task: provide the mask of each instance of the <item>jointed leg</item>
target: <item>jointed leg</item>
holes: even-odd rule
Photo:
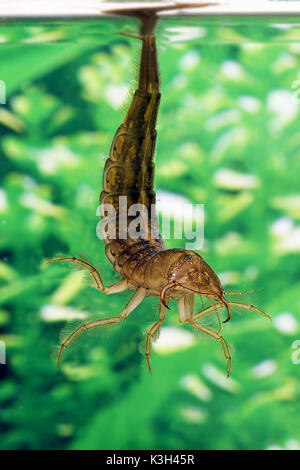
[[[222,335],[221,335],[213,329],[204,325],[196,323],[195,321],[191,320],[192,321],[188,321],[188,322],[192,327],[201,331],[207,334],[220,341],[223,349],[224,355],[227,361],[227,376],[228,378],[230,374],[231,364],[231,357],[228,343],[227,342]]]
[[[153,312],[154,316],[155,319],[156,316],[156,312],[159,307],[160,307],[161,303],[160,301],[155,308]]]
[[[236,307],[244,309],[251,311],[254,311],[267,318],[271,320],[271,316],[269,315],[261,309],[253,305],[250,305],[238,302],[229,302],[229,305],[233,307]]]
[[[49,261],[49,263],[60,262],[66,261],[75,263],[80,265],[89,270],[95,281],[96,288],[107,295],[124,291],[128,288],[127,280],[121,280],[114,284],[108,287],[104,287],[104,286],[99,273],[93,266],[85,261],[79,259],[74,257],[66,257],[64,258],[57,258]]]
[[[245,310],[254,311],[264,316],[269,319],[272,319],[269,315],[259,308],[253,305],[244,304],[239,302],[228,302],[231,307],[236,307],[241,308]],[[224,307],[224,306],[220,301],[212,306],[207,308],[196,314],[193,318],[194,321],[208,314],[217,309],[225,308]]]
[[[161,304],[159,315],[159,320],[153,324],[147,335],[146,344],[146,356],[149,372],[151,374],[150,358],[151,352],[151,341],[156,332],[158,331],[162,324],[165,318],[166,314],[166,307],[162,305]]]
[[[70,344],[83,330],[87,330],[96,327],[111,324],[117,323],[125,318],[141,303],[144,298],[146,293],[145,289],[140,287],[137,290],[119,316],[93,321],[90,321],[84,324],[79,327],[62,343],[61,348],[59,354],[57,365],[59,366],[61,361],[63,352]]]
[[[195,315],[193,317],[193,321],[194,321],[207,315],[213,312],[215,312],[219,309],[224,308],[224,305],[220,303],[215,303],[217,304],[214,304],[210,307],[208,307],[203,310],[199,312]]]
[[[218,323],[218,334],[221,330],[221,326],[222,327],[220,318],[218,310],[218,308],[215,308],[215,312],[217,317]],[[211,299],[208,298],[208,299],[212,306],[214,306],[213,301],[212,303]]]

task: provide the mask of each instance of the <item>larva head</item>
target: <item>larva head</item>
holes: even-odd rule
[[[170,267],[168,271],[168,284],[165,288],[162,298],[163,301],[164,299],[165,292],[170,288],[178,286],[199,295],[205,296],[223,303],[227,310],[228,316],[225,321],[229,320],[231,316],[230,307],[224,296],[225,293],[218,277],[211,267],[204,261],[202,257],[195,253],[189,251],[189,252],[180,256]]]

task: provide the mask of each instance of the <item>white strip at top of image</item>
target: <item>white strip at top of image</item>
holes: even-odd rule
[[[4,19],[15,18],[66,18],[79,17],[77,18],[111,16],[120,14],[127,15],[136,14],[143,11],[155,11],[158,16],[181,16],[186,15],[222,17],[239,16],[271,16],[269,17],[294,16],[300,18],[300,1],[292,1],[252,0],[200,1],[192,0],[140,2],[133,1],[113,2],[102,0],[28,0],[1,0],[0,5],[0,18]]]

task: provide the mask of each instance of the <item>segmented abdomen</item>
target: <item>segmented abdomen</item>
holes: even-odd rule
[[[107,257],[113,263],[116,270],[131,281],[135,278],[134,272],[138,273],[143,271],[143,266],[157,253],[163,249],[164,245],[153,223],[155,219],[154,207],[155,203],[155,193],[153,188],[154,170],[153,160],[156,141],[156,132],[155,127],[160,98],[155,39],[153,35],[146,35],[143,40],[138,90],[134,93],[132,101],[123,123],[117,131],[112,144],[109,157],[105,165],[103,177],[103,190],[100,197],[100,204],[110,204],[114,209],[115,215],[113,236],[108,234],[105,240]],[[139,223],[140,235],[131,236],[130,226],[139,214]],[[136,204],[140,204],[144,211],[136,213]],[[126,224],[122,223],[126,214]]]

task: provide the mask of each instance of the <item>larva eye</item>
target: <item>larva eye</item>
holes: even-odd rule
[[[203,282],[207,282],[208,281],[210,277],[208,273],[205,271],[201,273],[200,276],[203,281]]]
[[[192,280],[195,281],[199,279],[199,273],[197,271],[193,270],[192,270],[189,275]]]

